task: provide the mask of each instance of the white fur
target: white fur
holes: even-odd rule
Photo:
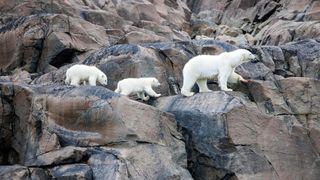
[[[87,81],[91,86],[96,86],[96,82],[98,81],[99,83],[103,85],[107,85],[107,76],[100,70],[96,67],[94,66],[90,66],[79,64],[75,65],[74,65],[67,70],[66,73],[66,77],[65,82],[66,84],[70,84],[75,86],[79,86],[81,82],[82,82],[85,86]]]
[[[137,93],[138,97],[145,101],[149,99],[149,95],[150,96],[154,97],[158,97],[162,95],[161,94],[157,94],[152,88],[152,87],[156,87],[160,85],[159,81],[155,78],[154,77],[151,77],[147,78],[130,78],[124,79],[118,82],[117,87],[118,88],[114,91],[117,93],[119,93],[123,95],[129,95],[133,93]],[[145,96],[145,92],[148,96]]]
[[[185,65],[183,69],[183,86],[181,90],[181,94],[185,96],[191,96],[195,93],[190,92],[192,87],[196,82],[199,87],[199,92],[211,92],[207,86],[207,79],[213,78],[218,74],[218,80],[221,90],[228,91],[232,91],[232,89],[227,88],[227,82],[232,82],[234,83],[239,81],[246,81],[238,74],[234,72],[235,68],[239,65],[245,62],[255,59],[255,55],[253,55],[250,51],[243,49],[239,49],[231,52],[224,52],[218,55],[199,55],[194,57],[188,61]]]

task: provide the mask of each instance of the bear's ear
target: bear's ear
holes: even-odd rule
[[[241,61],[247,61],[250,56],[249,54],[245,53],[242,55]]]
[[[241,63],[242,62],[245,61],[245,54],[242,54],[240,58]]]

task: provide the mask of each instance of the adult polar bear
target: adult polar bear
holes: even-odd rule
[[[155,78],[153,77],[145,77],[141,78],[127,78],[122,80],[118,82],[117,87],[115,91],[117,93],[119,93],[123,95],[129,95],[133,93],[137,93],[137,96],[141,99],[145,101],[147,101],[149,98],[149,96],[155,97],[157,97],[161,96],[161,94],[157,94],[152,88],[152,87],[156,87],[160,85],[159,81]],[[148,96],[145,96],[145,92]]]
[[[103,85],[107,85],[107,76],[100,70],[96,67],[95,66],[91,66],[80,64],[76,64],[69,68],[66,72],[66,76],[65,83],[68,84],[70,83],[70,85],[79,86],[82,81],[84,85],[85,85],[88,80],[89,85],[94,86],[96,86],[96,81]]]
[[[218,55],[199,55],[189,60],[185,65],[183,69],[183,86],[181,90],[181,94],[185,96],[192,96],[195,92],[190,92],[192,87],[196,82],[199,87],[199,92],[211,92],[207,86],[207,79],[210,79],[218,75],[218,82],[221,90],[228,91],[232,91],[232,89],[227,88],[227,82],[231,82],[234,83],[239,81],[248,82],[238,74],[234,72],[235,68],[241,64],[253,60],[257,58],[250,51],[243,49],[238,49],[230,52],[224,52]]]

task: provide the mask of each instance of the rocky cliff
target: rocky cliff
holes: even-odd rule
[[[320,2],[311,0],[128,0],[52,0],[0,1],[0,76],[0,117],[0,179],[144,179],[197,179],[201,180],[234,179],[317,180],[320,175]],[[248,49],[259,57],[259,63],[245,63],[235,70],[250,81],[246,84],[232,84],[233,92],[220,91],[215,80],[209,81],[209,87],[215,92],[198,94],[187,98],[180,95],[182,84],[182,68],[189,59],[197,54],[216,54],[239,48]],[[161,86],[155,89],[162,97],[143,102],[135,96],[125,97],[113,92],[118,81],[124,78],[151,76],[159,78]],[[109,78],[108,86],[85,86],[75,87],[63,84],[67,68],[78,63],[98,66]],[[197,91],[196,85],[192,90]]]

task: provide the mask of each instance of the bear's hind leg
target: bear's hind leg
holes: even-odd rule
[[[149,96],[145,96],[144,92],[138,92],[137,95],[138,97],[144,101],[150,100],[149,99],[150,97]]]
[[[65,84],[69,84],[70,83],[70,79],[68,75],[67,77],[66,75]]]
[[[76,78],[72,78],[71,81],[70,85],[77,86],[81,85],[80,84],[80,78],[74,77]]]
[[[130,90],[126,90],[124,89],[122,90],[121,90],[120,94],[123,95],[127,96],[131,94],[132,92]]]
[[[185,96],[190,96],[194,95],[194,92],[191,92],[191,89],[194,84],[195,84],[196,80],[197,79],[189,79],[184,76],[183,85],[181,89],[181,94]]]
[[[199,88],[199,92],[212,92],[212,90],[208,89],[207,84],[207,79],[200,79],[202,80],[197,80],[196,82]]]
[[[120,93],[121,91],[119,84],[118,84],[116,89],[115,90],[116,93]]]

